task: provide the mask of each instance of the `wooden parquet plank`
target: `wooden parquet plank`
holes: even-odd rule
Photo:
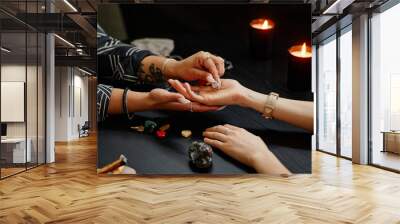
[[[56,163],[43,166],[4,180],[0,181],[0,223],[165,223],[375,223],[400,223],[400,175],[368,166],[355,165],[348,161],[318,152],[313,152],[313,175],[298,175],[287,178],[259,175],[219,177],[145,177],[123,176],[96,176],[96,138],[90,137],[73,142],[57,144]]]

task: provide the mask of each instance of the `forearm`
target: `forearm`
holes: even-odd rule
[[[313,131],[313,103],[305,101],[293,100],[283,98],[279,98],[277,102],[276,107],[273,112],[272,117],[279,120],[285,121],[296,126],[303,128],[312,133]]]
[[[149,94],[146,92],[142,92],[128,91],[126,100],[127,102],[127,108],[128,112],[135,112],[148,110],[152,109],[153,105],[152,104],[150,99],[149,101]],[[113,88],[112,91],[109,104],[108,111],[109,114],[119,114],[123,113],[123,94],[124,90],[123,89]]]
[[[257,157],[254,162],[253,168],[259,173],[265,174],[280,175],[291,175],[291,173],[276,157],[267,147],[267,150],[260,155],[257,155]]]
[[[272,117],[275,119],[280,120],[305,129],[310,132],[313,132],[313,103],[311,102],[295,100],[286,99],[286,98],[279,97],[276,103],[275,108],[272,113]],[[267,95],[253,91],[248,89],[244,94],[244,95],[241,99],[241,106],[248,107],[253,109],[263,114],[266,99]]]

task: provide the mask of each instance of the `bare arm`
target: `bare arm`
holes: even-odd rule
[[[272,117],[278,120],[284,121],[298,127],[303,128],[310,132],[313,132],[313,103],[308,101],[293,100],[279,97],[277,101],[275,109],[273,110]],[[248,89],[240,98],[240,105],[251,108],[263,114],[266,99],[267,95],[260,93]]]
[[[239,105],[239,106],[251,108],[261,113],[264,111],[265,103],[267,99],[267,95],[254,91],[243,86],[235,80],[229,79],[221,79],[222,82],[221,89],[215,90],[207,86],[191,86],[187,83],[182,83],[177,80],[169,80],[170,85],[174,87],[174,88],[188,99],[208,105]],[[307,130],[311,132],[313,131],[313,102],[293,100],[280,97],[277,101],[276,106],[272,113],[272,118],[283,121]]]

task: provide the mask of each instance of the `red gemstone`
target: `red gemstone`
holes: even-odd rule
[[[166,132],[162,130],[159,130],[156,132],[156,136],[159,138],[165,138],[166,136]]]

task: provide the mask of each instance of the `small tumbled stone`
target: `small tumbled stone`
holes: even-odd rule
[[[192,134],[191,130],[182,130],[181,133],[182,136],[186,138],[189,138]]]
[[[211,146],[203,142],[197,141],[193,141],[188,150],[188,153],[190,161],[195,167],[200,168],[208,168],[213,165],[212,164],[212,157],[213,151]]]
[[[162,130],[157,130],[156,135],[158,138],[165,138],[166,136],[166,132]]]
[[[159,130],[166,131],[170,128],[170,124],[166,124],[162,126],[159,128]]]
[[[144,131],[149,134],[154,133],[154,131],[155,131],[157,127],[157,123],[154,123],[156,122],[150,120],[146,120],[144,124]]]
[[[144,130],[144,126],[140,125],[142,126],[135,126],[130,128],[134,130],[135,130],[139,132],[143,132]]]

